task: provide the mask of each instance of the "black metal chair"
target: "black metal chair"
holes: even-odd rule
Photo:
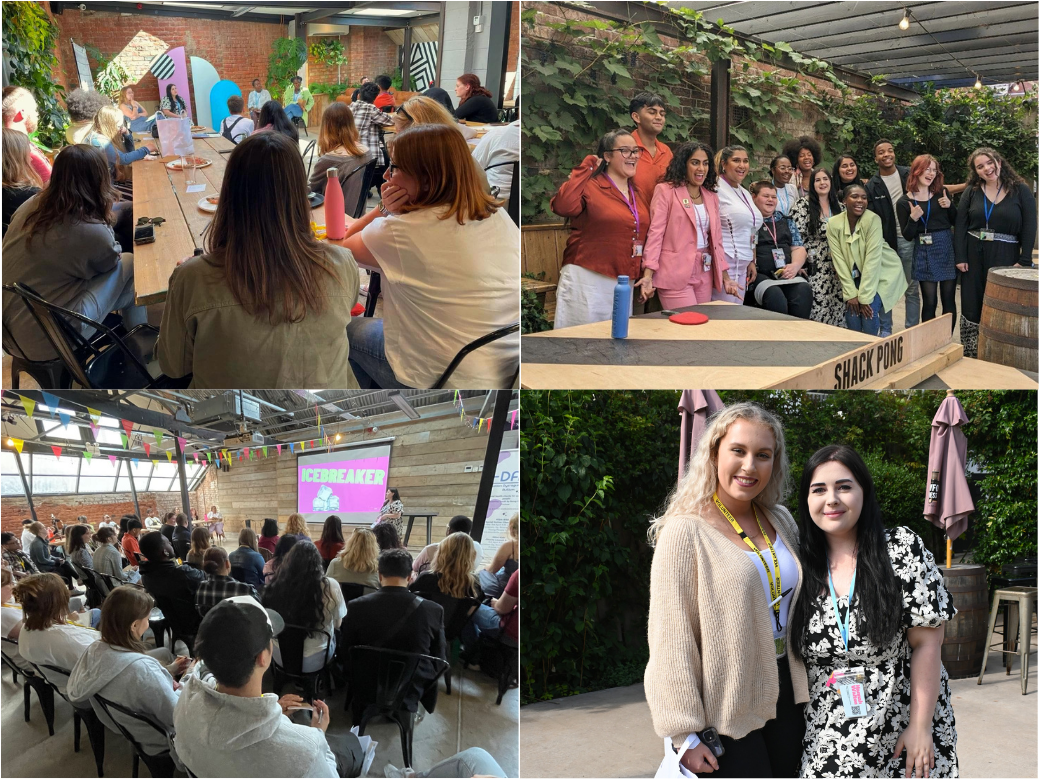
[[[148,768],[152,777],[173,777],[176,766],[171,756],[172,746],[172,733],[148,716],[106,699],[99,695],[91,696],[92,705],[95,703],[113,724],[119,733],[130,742],[134,751],[132,770],[132,777],[139,778],[139,765],[142,760]],[[156,730],[170,745],[166,751],[157,755],[148,755],[139,742],[121,722],[114,716],[113,712],[137,721]]]
[[[494,331],[473,341],[465,346],[459,351],[431,389],[442,389],[447,381],[451,376],[465,357],[474,351],[487,344],[497,340],[513,332],[519,331],[520,323],[516,322],[508,326]],[[517,366],[511,386],[516,383],[516,376],[519,372],[519,360],[517,360]]]
[[[164,630],[168,629],[171,635],[171,651],[178,640],[182,641],[188,649],[190,656],[194,657],[194,642],[201,619],[196,610],[194,600],[190,601],[164,597],[159,597],[150,592],[164,617]],[[160,639],[156,637],[156,646],[161,646]]]
[[[511,165],[513,169],[507,205],[507,213],[517,226],[519,226],[519,185],[520,165],[519,160],[495,163],[484,168],[485,172],[494,168]],[[497,195],[501,198],[501,192]]]
[[[423,597],[436,603],[442,607],[444,613],[443,618],[445,637],[448,647],[449,661],[451,658],[453,645],[455,640],[461,638],[461,633],[469,623],[480,602],[473,598],[456,598],[440,592],[425,594]],[[451,694],[452,671],[450,661],[444,675],[447,695]]]
[[[142,324],[127,332],[125,338],[108,326],[79,313],[48,302],[26,285],[16,283],[3,288],[21,297],[74,380],[86,389],[134,388],[138,389],[158,387],[161,382],[149,374],[145,362],[152,352],[159,331],[150,325]],[[87,339],[73,321],[89,327],[107,337],[107,343]]]
[[[357,583],[350,583],[340,582],[341,591],[343,596],[344,603],[346,604],[355,599],[376,591],[376,588]]]
[[[30,722],[30,689],[35,690],[43,711],[50,736],[54,734],[53,724],[54,714],[53,690],[50,684],[33,668],[26,669],[16,664],[11,655],[18,653],[18,641],[8,638],[0,638],[0,643],[4,647],[4,651],[0,651],[0,660],[5,668],[11,671],[13,683],[18,683],[17,676],[23,676],[24,712],[24,722]]]
[[[64,389],[71,388],[72,379],[60,358],[46,361],[36,361],[28,359],[4,321],[2,328],[2,350],[12,357],[11,378],[12,389],[16,390],[20,388],[20,373],[26,373],[41,387],[59,388]]]
[[[501,635],[496,638],[481,637],[481,641],[486,642],[486,648],[482,650],[482,657],[486,656],[485,652],[491,652],[496,658],[497,670],[497,692],[496,705],[501,705],[503,697],[506,692],[518,677],[519,659],[519,648],[503,641]]]
[[[353,724],[359,726],[359,735],[363,735],[368,722],[376,715],[386,716],[397,724],[400,732],[405,767],[412,767],[412,743],[416,708],[423,692],[430,689],[446,671],[448,665],[444,660],[427,655],[367,646],[351,647],[350,683],[353,700]]]
[[[376,179],[376,172],[379,167],[375,158],[371,162],[364,166],[363,179],[361,190],[361,194],[351,214],[355,218],[360,218],[364,215],[367,202],[368,193]]]
[[[81,724],[85,722],[89,741],[94,755],[97,772],[101,778],[104,774],[105,740],[104,727],[92,708],[74,704],[68,696],[58,685],[52,677],[62,678],[67,686],[71,671],[52,665],[31,663],[37,669],[41,677],[45,679],[52,689],[72,706],[74,721],[74,752],[80,752]],[[53,706],[48,723],[51,735],[53,735]]]
[[[323,692],[331,689],[331,654],[332,636],[326,631],[321,629],[313,630],[298,625],[286,624],[284,629],[276,639],[278,646],[280,658],[279,662],[272,661],[274,691],[280,696],[283,685],[287,679],[299,684],[303,691],[303,697],[309,701],[315,698],[325,698]],[[304,655],[303,649],[305,640],[312,634],[323,634],[326,642],[322,666],[318,671],[306,672],[302,670]]]
[[[293,124],[297,129],[297,130],[302,129],[305,135],[309,137],[309,133],[307,129],[306,124],[303,120],[303,118],[298,116],[292,116],[291,120]]]
[[[314,151],[318,140],[311,140],[305,148],[302,154],[302,158],[307,159],[307,179],[309,183],[314,154]]]

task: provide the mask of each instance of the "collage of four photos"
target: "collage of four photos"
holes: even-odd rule
[[[4,0],[0,616],[0,777],[315,777],[1037,777],[1038,243],[1040,5],[1022,0],[722,0],[646,2]]]

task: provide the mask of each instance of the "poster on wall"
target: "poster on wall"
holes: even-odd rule
[[[519,449],[501,450],[491,492],[484,528],[480,542],[483,553],[482,565],[490,563],[500,546],[509,540],[508,529],[509,519],[519,512]]]
[[[300,456],[297,460],[297,510],[309,522],[322,523],[331,515],[337,515],[344,524],[367,526],[377,519],[387,491],[391,440],[378,443],[352,446],[317,455]]]

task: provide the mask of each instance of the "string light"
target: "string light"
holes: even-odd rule
[[[339,433],[337,433],[335,437],[335,439],[338,443],[341,439],[341,434]]]
[[[976,81],[974,85],[975,90],[976,89],[980,89],[983,87],[983,83],[982,83],[980,78],[976,73]]]
[[[904,9],[904,13],[903,17],[899,23],[898,26],[900,30],[905,31],[909,29],[910,25],[910,13],[908,9]]]
[[[12,438],[9,437],[7,440],[7,444],[8,446],[12,447],[14,446],[14,442]]]

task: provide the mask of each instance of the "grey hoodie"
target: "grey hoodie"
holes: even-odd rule
[[[216,690],[209,679],[203,680],[193,673],[187,675],[174,714],[175,740],[181,760],[197,777],[338,777],[336,759],[320,729],[293,723],[281,710],[277,696],[269,693],[258,698],[246,698],[227,695]]]
[[[152,656],[112,646],[102,641],[98,641],[89,646],[75,666],[69,680],[67,691],[72,701],[82,701],[96,694],[148,716],[169,730],[173,729],[175,707],[178,697],[173,678],[163,665]],[[136,720],[120,716],[119,720],[149,754],[159,754],[173,748],[168,740],[153,728]],[[95,702],[91,701],[91,705],[105,725],[116,731],[114,725]]]

